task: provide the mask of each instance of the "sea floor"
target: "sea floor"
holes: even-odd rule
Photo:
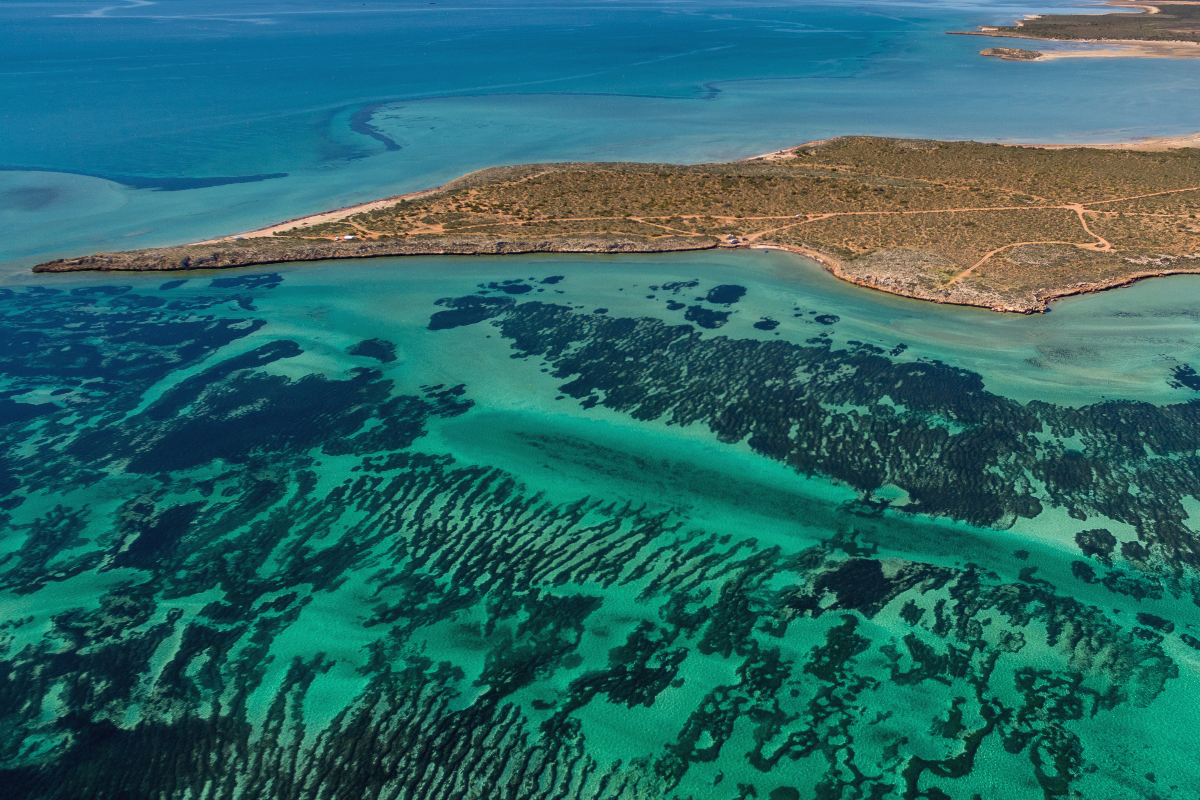
[[[0,671],[10,677],[0,697],[0,782],[27,797],[203,796],[745,798],[1191,798],[1198,782],[1200,629],[1195,572],[1200,496],[1195,280],[1184,276],[1063,302],[1036,319],[920,303],[848,286],[792,254],[738,252],[635,256],[407,258],[209,274],[51,277],[0,296],[0,493]]]

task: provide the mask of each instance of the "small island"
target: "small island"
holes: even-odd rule
[[[1017,48],[1001,47],[984,49],[979,54],[983,56],[996,57],[1004,60],[1027,61],[1039,60],[1044,57],[1044,53],[1037,51],[1026,50]]]
[[[234,237],[189,245],[60,259],[34,267],[34,272],[209,269],[273,263],[422,254],[623,253],[759,247],[777,248],[810,256],[843,280],[908,297],[1024,313],[1044,311],[1052,299],[1124,285],[1149,276],[1200,272],[1200,149],[1153,142],[1118,147],[1045,147],[843,136],[737,162],[693,165],[626,163],[562,163],[490,168],[465,176],[437,189],[313,216]]]

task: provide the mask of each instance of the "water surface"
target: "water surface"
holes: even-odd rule
[[[1195,783],[1193,703],[1200,657],[1193,571],[1198,503],[1195,389],[1178,380],[1191,344],[1163,359],[1164,339],[1193,341],[1198,321],[1182,307],[1174,279],[1069,302],[1038,320],[919,303],[851,287],[791,255],[736,252],[630,257],[417,258],[167,277],[55,276],[2,297],[5,350],[1,661],[13,680],[2,712],[12,735],[0,777],[24,797],[105,795],[135,779],[147,791],[198,792],[221,759],[220,797],[292,788],[303,794],[618,797],[967,797],[1184,797]],[[1095,331],[1106,320],[1122,356],[1091,368]]]
[[[548,0],[491,6],[459,2],[214,3],[185,0],[105,5],[69,1],[0,8],[0,106],[7,124],[0,142],[0,165],[77,173],[0,171],[0,263],[13,270],[59,255],[195,241],[444,182],[468,171],[492,165],[567,160],[629,160],[686,163],[746,157],[805,141],[846,134],[1059,142],[1111,140],[1200,131],[1200,110],[1180,99],[1200,89],[1200,67],[1193,61],[1089,59],[1023,64],[978,57],[985,40],[944,34],[1055,7],[1051,5],[643,2],[566,5]],[[284,174],[288,176],[184,190],[179,180],[217,182]]]

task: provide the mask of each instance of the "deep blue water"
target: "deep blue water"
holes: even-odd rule
[[[689,162],[743,157],[807,140],[848,133],[1034,141],[1087,141],[1200,131],[1200,105],[1177,101],[1200,90],[1200,63],[1146,60],[1068,60],[1030,66],[978,57],[985,40],[944,34],[1052,7],[998,4],[615,2],[388,2],[115,2],[6,3],[0,6],[0,165],[84,173],[0,171],[0,261],[11,270],[56,255],[191,241],[442,182],[466,171],[494,164],[552,160],[650,160]],[[191,183],[284,174],[289,177],[172,191]]]

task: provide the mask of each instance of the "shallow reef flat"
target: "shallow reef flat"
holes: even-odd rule
[[[1195,703],[1199,657],[1199,381],[1188,363],[1159,364],[1173,401],[1105,400],[1097,383],[1088,402],[1021,401],[996,393],[1003,380],[962,367],[941,339],[895,341],[879,322],[902,314],[816,272],[853,300],[768,279],[770,255],[704,253],[610,258],[602,275],[579,256],[444,260],[415,272],[381,262],[219,275],[105,277],[4,291],[0,298],[0,673],[0,783],[9,797],[716,798],[1192,798],[1197,783]],[[983,312],[907,303],[943,315]]]
[[[192,245],[60,259],[35,266],[35,272],[185,270],[290,262],[423,254],[622,253],[758,247],[784,248],[810,256],[847,281],[907,297],[1026,313],[1045,310],[1052,299],[1125,285],[1145,277],[1200,271],[1200,150],[1188,147],[1163,150],[1025,147],[975,143],[848,137],[818,142],[742,162],[696,165],[573,163],[494,168],[473,173],[437,189],[298,220],[240,236]]]

